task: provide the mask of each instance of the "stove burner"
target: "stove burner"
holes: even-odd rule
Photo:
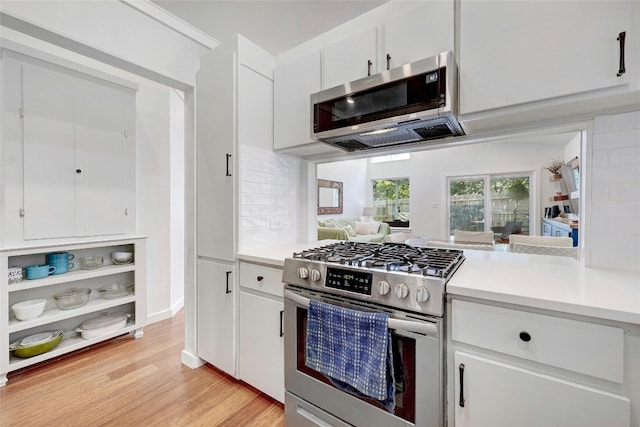
[[[294,258],[299,258],[330,263],[368,268],[393,272],[397,271],[412,274],[442,278],[448,278],[464,259],[463,252],[459,250],[421,247],[414,247],[403,244],[380,244],[353,242],[341,242],[292,254]]]

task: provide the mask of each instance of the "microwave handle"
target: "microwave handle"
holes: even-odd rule
[[[438,335],[438,327],[432,324],[389,318],[388,321],[388,328],[398,330],[409,332],[420,333],[428,336],[437,337]],[[284,297],[289,299],[301,306],[308,308],[309,306],[310,300],[289,290],[284,290]]]

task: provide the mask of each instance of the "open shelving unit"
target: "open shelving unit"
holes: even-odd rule
[[[8,372],[24,368],[97,343],[127,333],[137,338],[142,336],[146,320],[146,239],[142,237],[129,237],[76,243],[0,249],[0,319],[0,387],[6,385]],[[66,273],[28,281],[24,277],[21,282],[8,284],[8,267],[25,267],[29,265],[46,263],[46,254],[53,252],[70,252],[76,257],[69,261],[76,265]],[[54,330],[64,330],[64,336],[59,345],[51,351],[28,358],[18,358],[8,350],[10,343],[34,334]],[[83,322],[105,312],[127,313],[131,316],[126,326],[114,332],[91,339],[84,339],[75,331]],[[86,305],[74,309],[64,310],[58,308],[52,295],[72,287],[91,288],[90,298]],[[37,318],[24,321],[19,320],[14,317],[11,307],[14,303],[42,297],[47,300],[44,312]],[[134,291],[126,296],[111,299],[103,298],[97,288],[112,283],[134,283]],[[89,255],[104,257],[104,266],[93,270],[81,270],[78,259]],[[121,265],[112,263],[110,253],[117,251],[134,252],[133,263]]]

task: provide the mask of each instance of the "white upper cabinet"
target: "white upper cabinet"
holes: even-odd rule
[[[321,56],[319,50],[314,50],[286,62],[277,62],[274,72],[274,149],[283,149],[314,142],[310,138],[311,130],[311,118],[310,95],[321,89]]]
[[[460,8],[460,64],[460,114],[467,114],[615,87],[629,83],[629,72],[618,76],[620,57],[619,33],[626,30],[626,56],[638,54],[639,50],[630,37],[633,2],[612,1],[565,2],[561,1],[462,1]]]
[[[5,110],[6,128],[3,132],[7,172],[4,191],[7,202],[5,208],[11,220],[7,225],[7,242],[15,241],[124,234],[135,229],[135,91],[127,87],[30,58],[11,53],[5,60],[6,75],[4,85],[21,87],[21,93],[9,92],[9,108],[19,107],[20,113],[16,116]]]
[[[24,239],[71,237],[75,234],[76,178],[75,103],[75,79],[69,75],[29,64],[21,64],[23,70],[24,188]]]
[[[376,73],[378,69],[376,50],[377,42],[377,28],[373,26],[350,34],[344,37],[334,41],[324,46],[322,50],[323,60],[323,89],[329,88],[344,84],[367,76]]]
[[[201,65],[197,75],[197,163],[197,204],[198,256],[231,261],[235,258],[235,211],[236,183],[234,178],[237,96],[236,92],[237,66],[235,52],[219,54],[214,51],[201,57]]]
[[[393,68],[438,54],[438,53],[454,49],[454,4],[453,0],[441,1],[428,0],[417,2],[415,6],[397,13],[384,22],[382,29],[382,48],[379,71],[387,69],[387,55],[389,55],[389,68]]]

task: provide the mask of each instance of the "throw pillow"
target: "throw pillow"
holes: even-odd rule
[[[338,228],[338,226],[334,219],[329,219],[324,221],[324,225],[325,227],[334,228]]]
[[[342,228],[347,232],[348,237],[355,237],[357,233],[356,232],[351,225],[347,225]]]
[[[355,221],[355,232],[362,235],[371,234],[376,234],[378,231],[381,222],[374,221],[368,222],[361,222]]]

